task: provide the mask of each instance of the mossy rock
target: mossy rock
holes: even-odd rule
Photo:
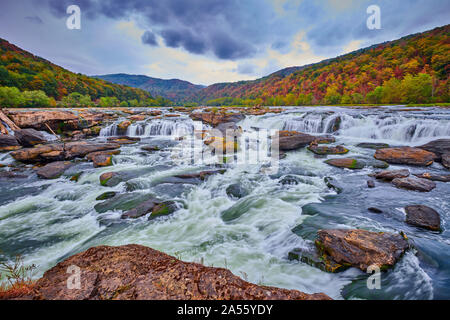
[[[135,208],[152,197],[151,195],[139,193],[128,193],[116,195],[109,199],[94,206],[94,209],[99,213],[104,213],[108,211],[112,211],[116,210],[127,211]]]
[[[151,214],[148,220],[152,220],[158,218],[158,217],[167,216],[173,213],[179,209],[178,204],[174,201],[166,201],[159,204],[154,207]]]
[[[110,199],[116,196],[116,194],[118,193],[110,191],[112,192],[106,192],[96,198],[97,201],[105,200]]]

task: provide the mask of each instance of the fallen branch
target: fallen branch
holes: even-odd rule
[[[4,114],[2,110],[0,110],[0,120],[2,121],[12,129],[10,130],[17,131],[21,130],[15,123]]]
[[[53,135],[55,135],[59,140],[59,137],[51,128],[46,122],[45,124],[46,126]]]

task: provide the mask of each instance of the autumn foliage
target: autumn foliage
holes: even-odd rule
[[[449,87],[450,57],[450,24],[424,33],[408,36],[398,40],[377,45],[302,68],[296,68],[293,72],[288,69],[282,70],[267,77],[258,80],[216,84],[199,91],[192,99],[201,102],[213,105],[226,104],[300,105],[323,104],[359,104],[364,103],[377,104],[450,102]]]

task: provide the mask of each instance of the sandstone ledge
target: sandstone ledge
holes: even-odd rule
[[[183,262],[164,253],[139,245],[127,245],[118,247],[103,246],[92,248],[82,253],[75,255],[60,263],[48,271],[44,275],[35,285],[33,294],[19,298],[26,299],[65,300],[103,300],[107,299],[124,300],[291,300],[330,300],[328,296],[322,293],[314,294],[306,294],[296,290],[290,290],[264,286],[260,286],[246,282],[225,269],[208,267],[199,264]],[[81,269],[81,289],[67,289],[67,282],[69,275],[67,271],[68,267],[74,265]]]

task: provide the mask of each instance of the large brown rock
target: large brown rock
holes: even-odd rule
[[[392,148],[378,149],[374,155],[375,159],[385,161],[391,164],[400,164],[420,166],[430,166],[437,157],[434,153],[421,149],[417,148],[405,147],[400,147],[398,148]]]
[[[316,245],[319,251],[334,262],[343,265],[353,266],[362,270],[366,271],[369,266],[375,265],[381,268],[392,267],[409,247],[408,243],[403,236],[389,233],[379,233],[362,230],[347,230],[334,229],[330,230],[319,230]]]
[[[69,258],[48,271],[44,275],[35,285],[33,294],[22,297],[22,299],[69,300],[216,300],[279,300],[283,299],[294,300],[326,300],[331,299],[324,294],[308,294],[293,290],[280,289],[272,287],[260,286],[249,283],[235,276],[226,269],[206,267],[199,264],[183,262],[175,258],[153,249],[137,245],[128,245],[119,247],[102,246],[93,248]],[[67,273],[70,266],[78,266],[81,270],[81,289],[68,289],[68,280],[71,275]]]
[[[71,160],[75,158],[82,158],[89,154],[100,151],[111,151],[120,148],[120,145],[112,143],[100,143],[81,141],[79,142],[72,142],[64,144],[59,143],[44,145],[39,145],[32,148],[26,148],[21,150],[15,151],[11,153],[12,157],[17,160],[26,163],[30,163],[49,162],[65,160]]]
[[[21,149],[21,147],[15,136],[10,135],[6,134],[0,134],[0,152],[14,151],[15,150]]]
[[[21,128],[32,128],[40,130],[49,130],[46,128],[46,124],[53,128],[53,129],[57,129],[59,123],[63,123],[67,121],[74,120],[78,120],[78,117],[73,113],[69,111],[52,110],[38,111],[13,111],[9,110],[8,115],[12,120],[16,124]]]
[[[335,167],[351,169],[353,170],[362,169],[366,166],[366,163],[358,159],[348,158],[340,158],[336,159],[331,159],[324,162],[328,164]]]
[[[378,172],[373,175],[376,179],[387,181],[391,181],[397,178],[406,178],[410,176],[410,172],[408,169],[405,169],[401,170],[395,170]]]
[[[190,116],[193,120],[198,120],[209,124],[214,127],[215,127],[222,123],[238,122],[244,119],[245,117],[246,116],[236,113],[229,113],[215,112],[217,113],[212,112],[208,113],[204,112],[202,113],[191,113]]]
[[[77,157],[81,158],[91,153],[101,151],[110,150],[114,150],[120,148],[120,145],[115,143],[99,143],[82,141],[80,142],[74,142],[66,143],[65,145],[66,159],[72,159]]]
[[[279,138],[278,142],[280,151],[290,151],[299,149],[307,146],[314,141],[315,141],[316,137],[306,134],[300,132],[292,131],[279,131]]]
[[[427,179],[432,181],[449,182],[450,182],[450,175],[442,175],[426,172],[428,173],[417,174],[413,174],[417,177],[423,179]]]
[[[58,178],[68,169],[74,164],[70,162],[60,161],[59,162],[55,162],[48,164],[43,167],[39,168],[36,172],[39,178],[46,179],[54,179]]]
[[[419,177],[410,177],[406,178],[397,178],[392,181],[393,185],[398,188],[422,192],[429,192],[436,188],[436,183],[430,180],[418,178]]]
[[[29,163],[48,162],[64,160],[65,159],[64,150],[64,144],[49,144],[45,145],[36,146],[32,148],[27,148],[20,150],[12,152],[11,155],[14,159],[25,163]]]
[[[15,132],[15,136],[20,144],[25,147],[33,147],[34,145],[41,144],[47,142],[43,134],[38,131],[34,129],[24,129],[16,131]]]
[[[422,146],[418,147],[419,148],[434,153],[437,157],[436,156],[436,161],[440,162],[442,160],[442,156],[445,154],[450,154],[450,139],[440,139],[438,140],[432,141]]]
[[[438,212],[431,208],[423,205],[414,205],[405,207],[406,217],[406,222],[411,225],[434,231],[440,231],[440,216]]]

